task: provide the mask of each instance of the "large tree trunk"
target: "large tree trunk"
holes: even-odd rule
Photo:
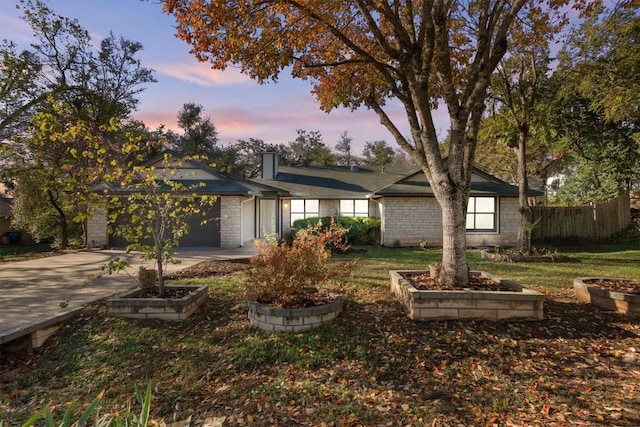
[[[443,246],[442,268],[440,278],[441,283],[449,285],[465,286],[468,282],[468,268],[466,252],[466,210],[468,199],[466,192],[461,189],[453,189],[443,200],[439,200],[442,212]]]
[[[528,191],[528,181],[526,167],[526,147],[528,136],[528,126],[524,125],[519,127],[518,138],[518,146],[516,151],[518,162],[518,176],[519,198],[519,209],[520,215],[517,239],[517,249],[524,253],[530,252],[529,241],[529,228],[530,208],[527,195]]]

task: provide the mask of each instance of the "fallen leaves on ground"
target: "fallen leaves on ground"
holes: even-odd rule
[[[440,281],[426,273],[403,273],[402,277],[409,281],[417,290],[469,290],[492,291],[513,291],[513,289],[508,287],[493,279],[479,275],[469,275],[469,283],[464,287],[458,287],[441,283]]]
[[[237,271],[241,271],[251,267],[248,259],[239,259],[241,260],[225,261],[219,260],[205,261],[167,275],[164,277],[168,280],[175,280],[191,278],[218,276],[229,274]]]
[[[103,304],[93,304],[60,333],[49,340],[40,353],[4,354],[0,371],[0,417],[8,426],[19,424],[50,400],[60,415],[72,399],[80,398],[80,408],[105,388],[104,410],[121,411],[133,400],[133,385],[154,384],[152,415],[171,422],[192,417],[197,423],[208,417],[224,416],[229,426],[640,426],[640,319],[577,303],[563,293],[547,293],[544,320],[515,322],[465,321],[413,322],[407,318],[385,284],[369,281],[367,274],[378,265],[371,261],[360,261],[359,282],[345,289],[347,299],[342,313],[331,325],[301,334],[267,334],[251,329],[244,310],[238,308],[242,290],[232,285],[234,273],[211,281],[209,305],[185,322],[135,321],[107,317]]]
[[[640,295],[640,281],[627,279],[603,278],[590,278],[583,281],[590,286],[595,286],[611,292],[617,292],[631,294]]]

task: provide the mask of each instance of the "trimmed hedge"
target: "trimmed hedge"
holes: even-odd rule
[[[337,224],[349,230],[345,236],[347,243],[354,245],[376,245],[376,236],[379,232],[381,227],[381,219],[373,217],[323,217],[319,218],[311,218],[296,220],[292,226],[296,229],[306,228],[310,226],[314,226],[322,221],[323,228],[328,227],[332,219]]]

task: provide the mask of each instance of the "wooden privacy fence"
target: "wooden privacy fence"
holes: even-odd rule
[[[631,224],[630,195],[626,192],[616,198],[602,203],[594,203],[590,206],[574,207],[556,207],[536,206],[532,207],[531,218],[532,223],[540,219],[539,225],[532,231],[532,241],[540,243],[561,243],[566,244],[587,242],[592,243],[610,236],[619,231],[626,229]]]

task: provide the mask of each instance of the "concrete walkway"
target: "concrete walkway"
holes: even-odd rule
[[[127,270],[132,274],[136,273],[142,262],[139,257],[116,250],[82,251],[33,260],[0,264],[0,345],[47,328],[51,328],[74,315],[89,303],[115,295],[138,286],[126,272],[90,279],[90,276],[99,274],[101,265],[118,256],[126,259],[133,265]],[[169,264],[167,270],[173,272],[207,260],[225,260],[247,258],[255,254],[251,247],[234,249],[191,248],[178,250],[175,258],[181,261],[180,265]],[[146,268],[152,268],[152,262],[144,262]]]

